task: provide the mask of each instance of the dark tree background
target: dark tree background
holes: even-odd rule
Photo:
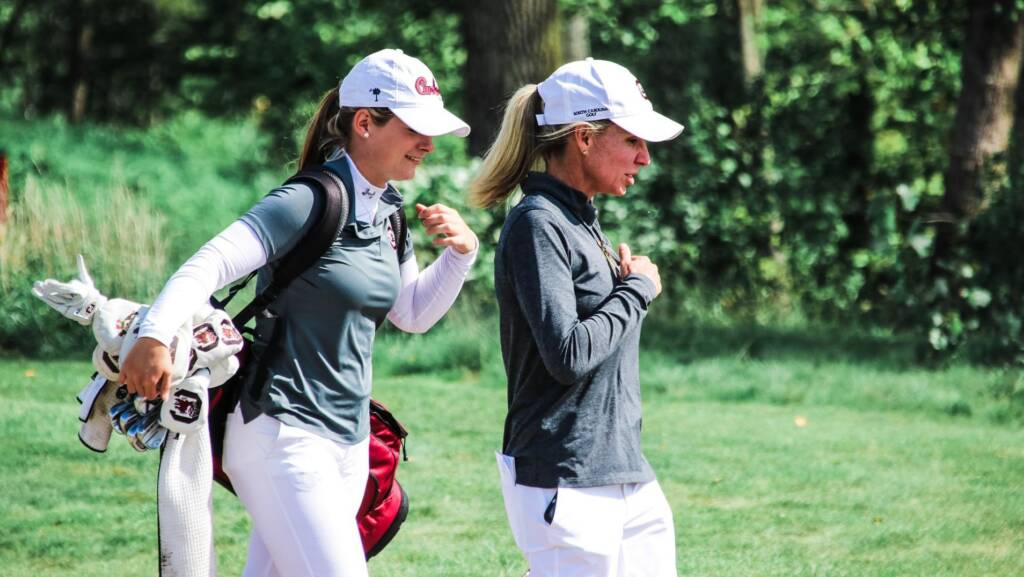
[[[0,112],[27,118],[58,115],[73,123],[153,125],[195,109],[210,117],[253,117],[271,138],[270,153],[275,162],[294,158],[298,135],[316,100],[363,55],[384,47],[400,47],[426,61],[438,76],[446,102],[473,125],[468,155],[481,155],[493,138],[504,100],[519,86],[540,81],[559,64],[588,55],[617,61],[634,71],[659,109],[688,126],[682,138],[653,147],[655,165],[627,199],[603,201],[603,218],[664,265],[667,292],[682,300],[699,297],[730,314],[743,315],[768,307],[799,310],[812,317],[919,330],[931,350],[954,350],[971,331],[997,333],[1010,355],[1019,354],[1024,337],[1020,268],[1007,249],[1024,241],[1022,226],[1020,66],[1024,34],[1020,11],[1015,0],[882,2],[866,0],[602,0],[444,1],[271,0],[0,0]]]

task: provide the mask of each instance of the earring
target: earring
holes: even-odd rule
[[[369,137],[369,133],[368,132],[364,132],[362,136],[365,138],[367,138]]]

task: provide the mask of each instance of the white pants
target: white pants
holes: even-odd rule
[[[531,577],[676,577],[675,537],[672,513],[657,481],[586,488],[539,488],[516,484],[514,458],[497,454],[506,511],[515,541],[527,560]]]
[[[367,565],[355,518],[363,497],[369,468],[369,440],[353,445],[336,442],[288,425],[264,414],[245,425],[239,409],[228,416],[225,437],[224,467],[240,499],[251,516],[253,525],[244,577],[367,577]]]

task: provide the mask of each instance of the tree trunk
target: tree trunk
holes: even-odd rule
[[[949,343],[931,342],[932,349],[940,350],[959,345],[965,336],[952,319],[968,318],[973,315],[963,297],[966,281],[959,265],[956,247],[970,238],[970,225],[990,202],[990,195],[1004,186],[1000,182],[1007,178],[1007,152],[1014,115],[1015,95],[1020,75],[1021,53],[1024,46],[1024,15],[1015,8],[1016,0],[975,0],[970,6],[970,14],[961,63],[961,86],[950,144],[949,165],[944,176],[945,187],[941,213],[930,218],[936,225],[936,234],[928,271],[932,288],[926,295],[927,315],[925,322],[932,330],[940,330]],[[934,326],[933,318],[944,319],[940,326]]]
[[[0,32],[0,65],[6,66],[6,57],[9,51],[8,48],[11,44],[23,13],[24,9],[27,4],[27,0],[18,0],[12,10],[9,18]]]
[[[943,207],[952,221],[970,221],[985,209],[989,201],[984,184],[989,178],[1005,175],[1005,159],[1002,154],[1007,151],[1014,115],[1015,97],[1020,73],[1022,48],[1024,44],[1024,13],[1013,18],[1014,0],[985,0],[972,3],[970,19],[962,60],[962,86],[953,127],[949,164],[944,178],[945,188]],[[939,227],[947,237],[952,234],[955,222]]]
[[[91,7],[88,0],[74,0],[72,4],[72,14],[76,16],[71,20],[75,23],[72,29],[73,36],[69,43],[69,56],[68,60],[70,68],[68,82],[70,89],[67,113],[70,122],[76,124],[84,120],[87,110],[89,86],[90,62],[92,55],[94,28],[91,19]]]
[[[757,40],[757,30],[760,20],[762,0],[738,0],[738,14],[741,49],[741,53],[745,83],[749,85],[762,75],[763,67]]]
[[[9,188],[8,165],[6,151],[0,149],[0,225],[4,224],[8,221],[9,198]]]
[[[499,0],[492,2],[466,0],[463,4],[463,34],[467,51],[466,73],[464,80],[464,89],[467,95],[468,121],[473,128],[469,138],[469,149],[472,154],[479,155],[485,152],[493,140],[500,122],[504,101],[523,84],[540,82],[561,63],[561,29],[556,0]]]
[[[562,54],[561,63],[582,60],[590,56],[591,49],[589,39],[589,19],[586,11],[580,10],[568,15],[563,15],[562,38]]]

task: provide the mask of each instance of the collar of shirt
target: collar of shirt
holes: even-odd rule
[[[372,224],[376,215],[379,201],[388,187],[377,187],[367,181],[349,155],[344,155],[351,172],[355,203],[354,215],[357,222]]]
[[[350,227],[355,236],[362,239],[379,238],[383,232],[382,223],[397,211],[402,210],[404,202],[400,193],[389,183],[386,189],[379,197],[379,201],[375,206],[375,213],[372,217],[372,223],[360,222],[356,219],[356,210],[350,210],[345,226]],[[339,176],[344,184],[350,200],[350,207],[356,204],[360,196],[356,191],[353,175],[357,172],[354,165],[348,159],[343,150],[339,149],[328,158],[324,166]]]
[[[528,195],[543,192],[570,209],[587,225],[593,225],[597,219],[598,211],[591,200],[587,198],[585,194],[575,189],[546,173],[536,172],[530,172],[522,186],[524,193]]]

